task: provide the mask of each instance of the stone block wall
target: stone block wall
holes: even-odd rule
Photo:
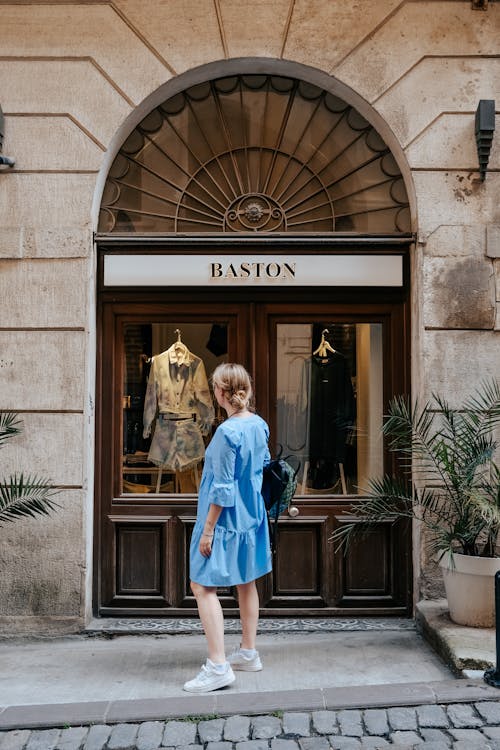
[[[92,454],[95,342],[95,265],[92,238],[96,185],[113,137],[131,112],[150,94],[179,74],[206,63],[237,57],[264,57],[291,61],[322,70],[354,91],[386,122],[385,136],[398,143],[407,163],[405,174],[414,200],[413,211],[418,240],[412,266],[412,362],[414,395],[425,396],[436,389],[458,399],[484,377],[498,373],[500,357],[500,129],[498,125],[486,181],[479,182],[474,134],[474,113],[480,98],[500,100],[500,5],[490,2],[487,11],[473,11],[469,0],[364,1],[348,4],[335,0],[181,0],[116,0],[112,3],[68,0],[1,2],[2,49],[0,60],[0,103],[6,116],[5,154],[16,159],[15,169],[0,173],[0,408],[21,411],[26,427],[24,436],[0,454],[2,473],[17,469],[47,473],[61,490],[61,509],[49,520],[22,521],[0,529],[0,628],[36,628],[56,623],[67,629],[80,628],[91,605]],[[416,592],[431,593],[436,576],[424,565]]]

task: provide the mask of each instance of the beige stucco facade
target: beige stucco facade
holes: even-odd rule
[[[486,10],[472,10],[470,0],[362,0],[348,4],[335,0],[150,0],[1,2],[0,93],[6,124],[4,154],[16,159],[14,168],[0,172],[0,409],[23,412],[24,436],[1,451],[1,474],[23,469],[48,475],[59,488],[60,510],[48,520],[22,520],[0,529],[0,630],[79,629],[91,615],[96,329],[96,266],[93,239],[103,182],[108,168],[127,132],[171,90],[179,76],[203,76],[197,67],[227,61],[228,70],[237,70],[237,58],[244,58],[246,69],[264,57],[293,66],[293,73],[310,70],[326,76],[373,120],[395,154],[406,181],[417,239],[412,260],[412,387],[415,396],[426,397],[434,390],[446,393],[454,403],[482,379],[500,372],[500,120],[498,116],[486,181],[479,180],[473,116],[480,99],[494,99],[500,107],[500,5],[491,1]],[[415,542],[415,599],[437,591],[432,569],[421,569],[419,543]]]

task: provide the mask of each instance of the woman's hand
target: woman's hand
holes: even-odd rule
[[[210,504],[203,528],[203,532],[199,544],[199,550],[202,556],[209,558],[212,551],[212,545],[214,534],[214,530],[223,508],[212,503],[213,504]]]
[[[212,549],[213,534],[207,534],[203,533],[200,540],[199,546],[199,550],[202,556],[206,557],[210,557]]]

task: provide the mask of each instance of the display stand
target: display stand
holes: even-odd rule
[[[199,478],[198,465],[193,467],[192,471],[194,475],[195,485],[198,492],[199,489]],[[156,487],[156,491],[157,495],[160,492],[162,473],[161,467],[159,467],[157,480]],[[175,472],[174,479],[174,488],[176,493],[180,492],[179,491],[179,483],[178,472]]]
[[[162,475],[162,471],[161,467],[159,467],[157,477],[156,487],[155,491],[157,495],[160,491]],[[175,476],[174,481],[174,489],[176,493],[177,491],[177,479]]]
[[[339,471],[342,489],[342,494],[347,496],[347,489],[345,477],[344,467],[343,463],[338,463]],[[307,484],[307,475],[309,467],[309,461],[305,461],[304,465],[304,469],[302,481],[302,495],[306,494]]]
[[[150,489],[145,489],[141,491],[151,492],[154,486],[156,487],[155,491],[158,492],[161,485],[162,473],[162,468],[153,465],[147,466],[142,465],[138,466],[131,464],[124,463],[122,470],[122,477],[125,482],[127,475],[151,477],[154,482],[156,477],[155,485],[149,485]],[[169,474],[173,475],[174,486],[175,488],[175,472],[168,472]],[[141,457],[143,461],[147,460],[147,454],[144,454],[144,458]]]

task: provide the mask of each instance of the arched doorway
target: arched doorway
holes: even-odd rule
[[[410,222],[407,192],[397,161],[376,129],[354,108],[329,90],[291,76],[247,73],[212,78],[175,93],[149,112],[125,140],[111,166],[102,195],[98,241],[100,256],[99,460],[96,504],[97,610],[106,614],[187,614],[194,610],[187,565],[190,532],[195,518],[196,494],[205,448],[222,416],[216,412],[206,375],[221,361],[242,361],[254,375],[257,409],[270,423],[272,447],[279,444],[300,463],[299,488],[295,503],[299,515],[282,518],[273,574],[259,583],[264,613],[290,615],[403,613],[411,608],[410,553],[407,529],[383,523],[343,557],[328,542],[333,528],[344,520],[367,478],[390,469],[380,434],[383,411],[392,394],[408,391],[408,318]],[[236,605],[232,590],[220,592],[229,612]],[[180,339],[188,350],[179,361],[173,345]]]

